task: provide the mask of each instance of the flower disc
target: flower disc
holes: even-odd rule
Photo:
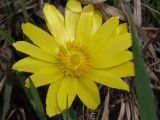
[[[78,77],[79,77],[87,73],[88,73],[92,66],[92,58],[88,49],[86,48],[88,47],[78,45],[78,44],[71,42],[73,43],[66,43],[68,44],[64,47],[65,46],[60,47],[60,49],[57,55],[58,65],[61,69],[65,75],[73,76]]]

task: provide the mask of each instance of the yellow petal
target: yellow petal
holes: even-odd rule
[[[100,16],[100,12],[99,14],[96,10],[96,12],[94,12],[93,19],[92,27],[91,36],[95,33],[97,32],[97,31],[100,27],[102,23],[102,17]]]
[[[36,47],[36,46],[24,41],[19,41],[15,43],[13,43],[13,45],[16,49],[17,50],[21,52],[29,55],[36,58],[43,60],[47,62],[55,63],[56,61],[56,60],[55,56],[45,51],[38,47]]]
[[[70,38],[71,41],[75,40],[75,36],[77,25],[78,20],[81,12],[82,10],[82,8],[80,2],[79,2],[75,0],[69,0],[67,3],[65,13],[65,23],[66,29]]]
[[[35,58],[31,57],[27,57],[25,58],[20,60],[14,64],[12,68],[18,71],[25,72],[29,72],[34,73],[42,69],[46,68],[50,68],[55,67],[55,65],[51,63],[45,62]]]
[[[94,52],[94,54],[108,54],[114,51],[114,52],[123,51],[121,50],[126,50],[130,47],[131,47],[132,44],[131,35],[130,33],[123,33],[125,34],[116,35],[112,38],[110,40],[105,46],[100,49],[99,50],[98,52]]]
[[[61,110],[63,110],[67,108],[67,107],[69,108],[73,102],[75,98],[76,94],[76,88],[75,84],[77,80],[78,79],[69,76],[65,76],[62,80],[62,83],[61,83],[59,91],[57,96],[58,104]]]
[[[22,24],[22,29],[25,35],[27,35],[33,42],[34,43],[41,48],[47,51],[47,52],[54,53],[57,48],[58,47],[54,37],[50,35],[46,32],[34,25],[30,23],[24,23],[26,24]]]
[[[84,78],[79,78],[77,81],[77,94],[78,96],[81,100],[88,108],[93,109],[93,110],[97,108],[100,103],[100,98],[99,91],[96,84],[92,81],[88,79]]]
[[[124,90],[129,91],[129,87],[127,83],[126,83],[119,77],[115,75],[109,73],[105,71],[99,70],[92,70],[86,77],[89,79],[101,84],[108,86],[108,87],[120,89]]]
[[[59,80],[55,82],[50,85],[48,89],[46,100],[46,111],[49,117],[51,117],[55,115],[60,114],[62,112],[59,107],[58,104],[57,99],[57,95],[60,87],[61,81],[62,80]]]
[[[116,29],[116,34],[118,35],[119,34],[128,33],[128,25],[125,23],[118,25],[118,27]]]
[[[114,49],[114,52],[128,49],[130,47],[131,47],[132,42],[131,38],[131,34],[130,33],[127,33],[119,35],[118,36],[112,39],[110,44],[109,47],[110,51],[109,52],[113,51]]]
[[[85,7],[84,8],[80,16],[77,27],[76,34],[76,41],[80,42],[86,40],[91,36],[92,26],[93,17],[94,11],[93,5],[89,4],[91,5],[89,5]]]
[[[117,27],[119,23],[119,17],[112,17],[106,21],[98,30],[88,41],[88,44],[91,48],[95,52],[99,51],[99,49],[103,48],[107,43],[108,45],[109,39],[113,37],[112,35],[115,30],[116,26]]]
[[[108,73],[110,73],[120,77],[125,77],[134,76],[135,75],[133,62],[129,62],[122,64],[111,68],[105,69],[103,70],[106,71]]]
[[[129,61],[133,58],[133,56],[132,52],[128,51],[118,51],[120,52],[115,52],[108,54],[98,54],[100,55],[96,54],[96,57],[95,55],[94,59],[95,64],[94,62],[94,68],[107,68],[119,65]]]
[[[68,0],[66,7],[73,12],[81,12],[82,10],[81,3],[79,1],[75,0]]]
[[[55,7],[55,6],[52,5],[48,3],[47,2],[44,6],[43,13],[44,11],[44,16],[47,24],[50,31],[55,37],[56,38],[58,43],[60,44],[64,44],[64,42],[68,41],[68,37],[67,33],[65,29],[64,22],[64,18],[61,14]]]
[[[37,72],[30,76],[31,79],[35,86],[36,87],[38,87],[46,85],[54,82],[61,79],[63,76],[62,72],[58,69],[56,68],[45,68]],[[28,87],[29,87],[29,80],[28,78],[25,82],[25,86]]]
[[[101,55],[102,56],[105,54],[109,54],[113,52],[116,52],[126,50],[130,47],[131,47],[132,44],[131,35],[130,33],[124,33],[122,34],[113,36],[108,42],[108,43],[103,46],[102,48],[97,51],[96,52],[94,48],[92,51],[94,53],[95,57],[96,55],[99,56]]]

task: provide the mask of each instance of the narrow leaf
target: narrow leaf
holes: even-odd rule
[[[76,112],[74,111],[73,107],[69,107],[71,108],[67,108],[62,114],[63,118],[63,120],[77,120],[76,116]]]
[[[29,17],[27,11],[26,3],[25,0],[19,0],[20,2],[20,3],[23,13],[25,20],[25,22],[28,22]]]
[[[3,109],[2,116],[1,120],[5,120],[5,117],[10,105],[11,94],[12,92],[13,84],[11,80],[12,79],[8,79],[5,86],[4,93],[4,100]]]
[[[40,98],[38,92],[33,83],[31,79],[29,78],[30,89],[29,87],[30,91],[31,94],[33,99],[32,104],[36,107],[34,108],[36,112],[40,118],[42,120],[46,120],[45,115],[43,108],[43,106]]]
[[[16,41],[9,35],[8,34],[4,29],[0,27],[0,35],[1,35],[10,43],[14,43]]]
[[[138,37],[135,25],[133,21],[133,19],[131,13],[131,9],[129,5],[128,8],[129,8],[127,14],[128,12],[128,17],[130,28],[132,34],[132,38],[133,48],[132,47],[134,59],[135,71],[135,78],[136,78],[135,82],[136,90],[139,106],[140,116],[141,120],[157,120],[156,114],[154,101],[153,98],[153,94],[151,89],[149,85],[150,85],[149,79],[146,71],[145,66],[144,60],[142,56],[141,46],[140,48],[140,46]]]
[[[30,102],[33,107],[33,108],[40,120],[46,120],[46,118],[43,107],[42,103],[38,94],[38,92],[33,83],[30,79],[29,81],[30,83],[30,87],[28,90],[24,85],[24,80],[26,79],[23,74],[17,73],[17,77],[19,78],[19,81],[27,96]]]
[[[143,0],[144,4],[143,3],[141,4],[149,9],[149,11],[158,23],[160,26],[160,22],[159,19],[156,14],[156,13],[160,13],[158,12],[152,8],[150,6],[150,2],[147,0]]]

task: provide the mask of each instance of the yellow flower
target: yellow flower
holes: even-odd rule
[[[129,86],[120,78],[134,75],[133,62],[131,62],[132,58],[132,53],[128,49],[131,45],[131,36],[127,29],[127,24],[119,24],[119,17],[112,17],[102,25],[102,19],[98,12],[94,11],[94,8],[92,4],[86,6],[82,9],[81,5],[78,1],[74,0],[68,0],[66,7],[65,14],[64,18],[59,11],[53,5],[46,3],[43,10],[45,18],[46,23],[51,34],[51,35],[41,29],[30,23],[22,24],[22,29],[25,35],[26,35],[32,40],[33,44],[23,41],[19,41],[13,44],[16,49],[21,52],[29,55],[29,56],[17,62],[13,65],[13,69],[24,72],[33,73],[30,77],[37,88],[44,85],[50,84],[47,95],[46,102],[46,111],[49,116],[53,116],[62,112],[67,106],[70,107],[74,100],[77,95],[83,103],[90,109],[96,109],[100,102],[100,98],[99,91],[97,87],[96,83],[100,83],[109,87],[129,91]],[[27,78],[26,83],[27,87],[29,84]]]

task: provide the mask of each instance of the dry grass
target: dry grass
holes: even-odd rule
[[[142,49],[145,60],[147,71],[149,76],[152,89],[154,93],[155,102],[157,107],[157,114],[160,120],[160,55],[160,24],[156,21],[155,17],[160,18],[160,3],[153,0],[154,4],[152,8],[142,1],[140,0],[132,0],[131,2],[133,6],[133,17],[137,26],[138,31]],[[75,101],[74,106],[75,110],[77,113],[78,120],[139,120],[139,112],[137,107],[138,105],[136,97],[134,82],[134,78],[128,78],[124,80],[130,85],[131,91],[130,93],[118,90],[108,89],[110,88],[99,86],[102,101],[100,106],[96,111],[92,111],[88,109],[84,106],[77,100]],[[20,5],[18,0],[7,0],[8,2],[1,0],[0,3],[0,27],[4,28],[15,40],[22,40],[24,36],[23,35],[20,26],[24,19]],[[6,115],[6,120],[38,120],[36,115],[28,101],[25,95],[16,78],[12,78],[14,80],[12,94],[10,102],[10,106],[8,111]],[[13,62],[13,57],[16,61],[22,54],[17,55],[12,47],[6,40],[3,36],[0,36],[0,104],[0,114],[2,109],[4,93],[4,87],[8,79],[10,79],[11,69]],[[104,1],[106,0],[81,0],[82,4],[95,3],[95,8],[99,10],[103,15],[104,21],[111,16],[120,16],[121,22],[127,22],[126,12],[125,7],[123,0],[120,0],[113,4],[112,0]],[[41,27],[46,28],[44,20],[42,16],[42,9],[44,2],[47,2],[47,0],[28,0],[26,4],[29,17],[29,21]],[[57,7],[64,15],[64,9],[66,2],[65,0],[50,0],[51,3],[57,6]],[[43,103],[45,103],[45,95],[47,90],[47,86],[42,88],[38,89]],[[60,120],[62,116],[58,116],[50,119],[55,120]],[[155,14],[153,15],[149,11],[151,10]]]

